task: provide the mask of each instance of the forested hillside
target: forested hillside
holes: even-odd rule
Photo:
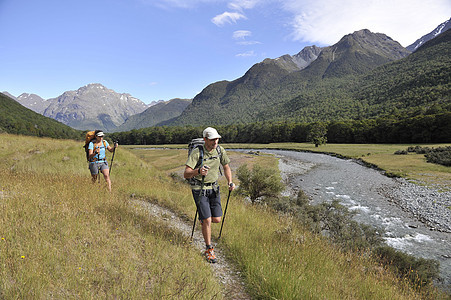
[[[340,119],[349,118],[356,114],[350,88],[354,85],[357,78],[378,66],[402,58],[410,53],[398,43],[383,34],[373,33],[367,30],[360,30],[344,37],[335,45],[323,48],[317,59],[304,69],[297,71],[289,68],[285,68],[279,63],[267,63],[263,62],[255,65],[242,77],[232,82],[225,81],[212,84],[194,98],[193,103],[176,120],[163,124],[176,125],[187,125],[249,123],[259,121],[294,118],[298,121],[306,122],[333,119],[337,118],[337,112]],[[207,117],[202,111],[209,111]],[[329,109],[323,109],[327,105]]]
[[[363,106],[367,106],[367,116],[374,116],[393,112],[415,115],[427,112],[444,112],[451,111],[451,30],[449,30],[429,41],[419,48],[416,52],[401,60],[379,67],[360,80],[354,92],[354,98]]]
[[[266,119],[288,119],[292,121],[299,121],[310,122],[317,121],[358,120],[394,115],[399,119],[425,114],[443,113],[451,111],[451,31],[447,31],[436,38],[426,43],[414,53],[402,59],[381,66],[362,76],[354,76],[320,79],[314,81],[297,97],[282,103],[264,115]],[[305,71],[292,76],[306,77]],[[271,115],[284,116],[283,118],[271,118]]]
[[[358,120],[381,117],[391,115],[401,119],[423,114],[443,113],[449,111],[450,105],[451,50],[450,31],[444,33],[425,44],[416,52],[407,56],[408,51],[396,42],[382,34],[373,34],[365,29],[346,36],[335,45],[324,48],[318,58],[302,71],[292,71],[274,63],[262,63],[254,65],[244,76],[232,82],[224,81],[211,84],[195,97],[192,104],[176,119],[158,125],[210,125],[243,124],[270,121],[310,122]]]
[[[81,132],[48,117],[45,117],[23,106],[16,101],[1,93],[0,94],[0,132],[4,132],[14,134],[18,134],[45,137],[59,138],[78,139],[82,136]]]

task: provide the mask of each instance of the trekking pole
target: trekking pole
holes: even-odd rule
[[[109,171],[109,175],[111,175],[113,163],[115,154],[116,146],[116,144],[119,142],[115,141],[114,144],[114,148],[112,157],[110,166]]]
[[[191,232],[191,241],[193,238],[194,232],[194,228],[196,227],[197,211],[198,212],[197,204],[199,201],[200,197],[202,197],[202,193],[204,192],[204,187],[205,175],[202,175],[202,180],[200,184],[200,190],[198,198],[197,196],[196,209],[196,213],[194,216],[193,230]],[[202,161],[200,168],[202,169],[204,162]],[[207,166],[206,167],[208,170]]]
[[[197,218],[197,216],[198,210],[196,205],[196,209],[195,216],[193,225],[192,229],[191,238],[192,241],[193,237],[194,231]]]
[[[100,168],[101,169],[99,164],[98,163],[99,154],[98,154],[94,155],[94,159],[95,157],[96,156],[98,157],[96,158],[94,163],[95,163],[98,170],[97,176],[98,178],[98,182],[100,185],[100,176],[101,172]],[[95,145],[94,148],[94,152],[95,152],[97,147]]]
[[[231,193],[231,191],[230,189],[228,195],[225,209],[223,219],[222,217],[222,222],[219,235],[218,238],[219,240],[221,237],[224,221],[225,219],[228,206]]]
[[[101,170],[100,166],[96,161],[96,163],[98,170],[98,175],[97,173],[98,178],[98,182],[100,185],[100,178]]]
[[[202,176],[201,187],[198,198],[196,202],[196,211],[193,226],[191,235],[191,239],[192,241],[193,237],[196,221],[197,219],[198,209],[197,204],[199,201],[200,197],[201,197],[203,192],[204,182],[205,176]]]

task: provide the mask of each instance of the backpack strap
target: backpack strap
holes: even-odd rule
[[[203,166],[203,162],[204,152],[203,145],[199,145],[192,149],[198,148],[199,150],[199,158],[194,168],[195,169]],[[191,185],[195,185],[197,180],[193,177],[189,179],[187,179],[187,182]]]
[[[202,167],[203,166],[204,154],[204,149],[203,145],[197,145],[199,146],[195,147],[199,149],[199,158],[197,162],[195,167],[193,168],[195,169],[199,167]]]
[[[96,154],[90,161],[90,162],[94,162],[98,160],[98,155],[100,154]],[[93,150],[94,152],[96,148],[99,148],[101,148],[99,147],[101,146],[97,147],[94,143],[93,141]],[[106,141],[104,140],[102,141],[105,148],[105,149],[107,148],[106,143]],[[106,160],[106,157],[105,158]]]
[[[220,161],[222,160],[222,152],[221,147],[219,144],[216,148],[216,150],[218,154]],[[221,177],[223,174],[221,168],[221,164],[220,162],[219,171]]]
[[[220,159],[222,159],[222,152],[221,147],[219,144],[216,148],[218,154]]]

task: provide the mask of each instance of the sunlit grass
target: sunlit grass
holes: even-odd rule
[[[341,252],[322,238],[311,234],[299,226],[288,216],[281,216],[263,206],[252,205],[242,198],[233,193],[230,202],[221,240],[215,240],[219,233],[220,226],[212,225],[214,241],[226,248],[228,253],[238,266],[252,295],[258,299],[307,299],[311,298],[332,299],[418,299],[421,297],[413,291],[406,282],[400,281],[393,275],[364,255]],[[266,155],[257,156],[229,151],[233,164],[246,163],[250,165],[265,162],[269,167],[277,168],[277,161],[274,157]],[[189,197],[179,197],[178,208],[176,203],[170,204],[188,219],[194,215],[195,208],[188,189],[182,189]],[[160,150],[151,150],[145,157],[151,165],[159,162]],[[227,196],[224,181],[222,181],[222,199],[224,207]],[[182,162],[186,157],[186,151],[180,151],[179,158]],[[175,189],[182,188],[176,184]]]
[[[0,135],[0,205],[2,212],[0,219],[0,298],[29,299],[70,298],[95,299],[99,298],[140,299],[222,299],[220,283],[216,281],[211,268],[181,234],[165,227],[158,218],[152,218],[142,209],[131,204],[129,198],[140,198],[169,208],[191,223],[196,209],[189,188],[182,180],[173,180],[168,174],[174,172],[181,174],[187,151],[167,152],[169,159],[167,166],[164,161],[166,150],[141,152],[120,147],[116,153],[112,172],[113,192],[109,195],[103,181],[92,185],[81,142],[56,140],[4,135]],[[257,299],[298,299],[309,298],[332,299],[417,299],[421,296],[363,255],[342,253],[322,239],[305,231],[287,216],[281,216],[262,206],[250,205],[247,201],[233,193],[231,197],[220,245],[237,265],[251,294]],[[253,164],[261,160],[276,169],[277,162],[269,156],[243,155],[230,152],[233,169],[241,163]],[[226,201],[227,191],[222,177],[222,200]],[[221,226],[215,225],[212,230],[215,242]]]
[[[188,244],[185,237],[162,226],[159,219],[152,219],[143,211],[130,205],[127,200],[134,184],[133,176],[157,182],[159,171],[139,167],[148,165],[129,152],[117,153],[118,163],[111,196],[107,191],[102,180],[100,185],[91,183],[82,148],[77,143],[69,141],[63,142],[33,138],[17,137],[9,144],[18,150],[23,141],[34,140],[49,156],[27,156],[27,146],[23,157],[12,152],[13,158],[7,157],[0,170],[0,205],[2,212],[0,219],[0,251],[1,279],[0,286],[1,298],[27,299],[72,298],[92,299],[97,298],[145,299],[154,298],[196,298],[209,299],[222,297],[219,283],[213,279],[212,272],[198,252]],[[80,170],[74,174],[64,168],[64,162],[55,158],[61,155],[76,157],[80,151]],[[148,188],[157,187],[161,190],[168,190],[164,184],[146,185]],[[58,164],[45,164],[46,159],[53,159]],[[199,273],[195,274],[191,272],[193,264]],[[4,136],[0,134],[0,141],[3,146]]]

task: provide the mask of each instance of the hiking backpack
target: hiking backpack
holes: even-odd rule
[[[85,150],[86,158],[88,162],[90,162],[89,157],[89,151],[88,146],[89,148],[89,143],[95,141],[96,137],[95,136],[96,132],[95,130],[93,131],[88,131],[85,138],[85,143],[83,147]],[[106,149],[106,144],[104,139],[103,142],[103,143]],[[97,160],[94,157],[93,161]]]
[[[188,157],[189,157],[194,149],[199,148],[199,158],[194,169],[203,166],[204,156],[204,150],[203,145],[204,147],[205,142],[203,138],[196,138],[191,140],[191,141],[188,145]],[[218,145],[216,149],[218,153],[220,160],[222,157],[222,152],[220,146]],[[194,177],[192,178],[186,180],[191,184],[195,183],[195,178]],[[222,176],[222,172],[220,167],[219,169],[221,177]]]

